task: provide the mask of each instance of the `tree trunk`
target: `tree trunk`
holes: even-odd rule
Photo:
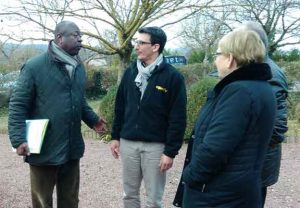
[[[120,53],[119,55],[120,59],[120,63],[118,71],[117,85],[119,85],[121,81],[123,74],[125,70],[128,66],[131,60],[130,61],[131,57],[132,49],[133,49],[131,45],[129,47],[125,48],[124,53]]]

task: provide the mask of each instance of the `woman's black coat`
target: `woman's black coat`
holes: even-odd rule
[[[249,207],[253,208],[259,206],[261,185],[261,169],[268,144],[270,140],[274,124],[275,108],[276,102],[271,87],[267,81],[272,77],[268,64],[253,64],[240,68],[227,76],[217,84],[213,91],[208,96],[207,102],[202,109],[199,115],[194,128],[194,137],[189,164],[184,168],[183,177],[184,186],[183,207],[189,208],[206,207]]]

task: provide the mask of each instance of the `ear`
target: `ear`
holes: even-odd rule
[[[236,69],[237,67],[236,62],[232,54],[229,54],[227,65],[227,68],[230,69]]]
[[[56,40],[58,46],[61,46],[63,39],[63,35],[61,34],[57,34],[56,38],[57,42]]]
[[[160,47],[160,45],[158,44],[154,44],[153,47],[153,52],[158,52]]]

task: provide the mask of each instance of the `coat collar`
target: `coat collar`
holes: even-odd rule
[[[225,77],[215,86],[214,90],[216,94],[220,93],[223,88],[227,85],[235,81],[244,80],[255,80],[266,81],[271,79],[272,77],[271,71],[269,65],[265,63],[251,63],[236,70],[231,73]]]

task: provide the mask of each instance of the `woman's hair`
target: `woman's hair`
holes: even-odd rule
[[[238,67],[246,65],[250,63],[256,62],[260,63],[264,61],[265,51],[266,51],[264,43],[262,41],[257,33],[253,31],[246,29],[239,29],[230,32],[223,37],[220,41],[219,44],[219,48],[222,54],[227,55],[232,54],[232,55],[236,61]]]

